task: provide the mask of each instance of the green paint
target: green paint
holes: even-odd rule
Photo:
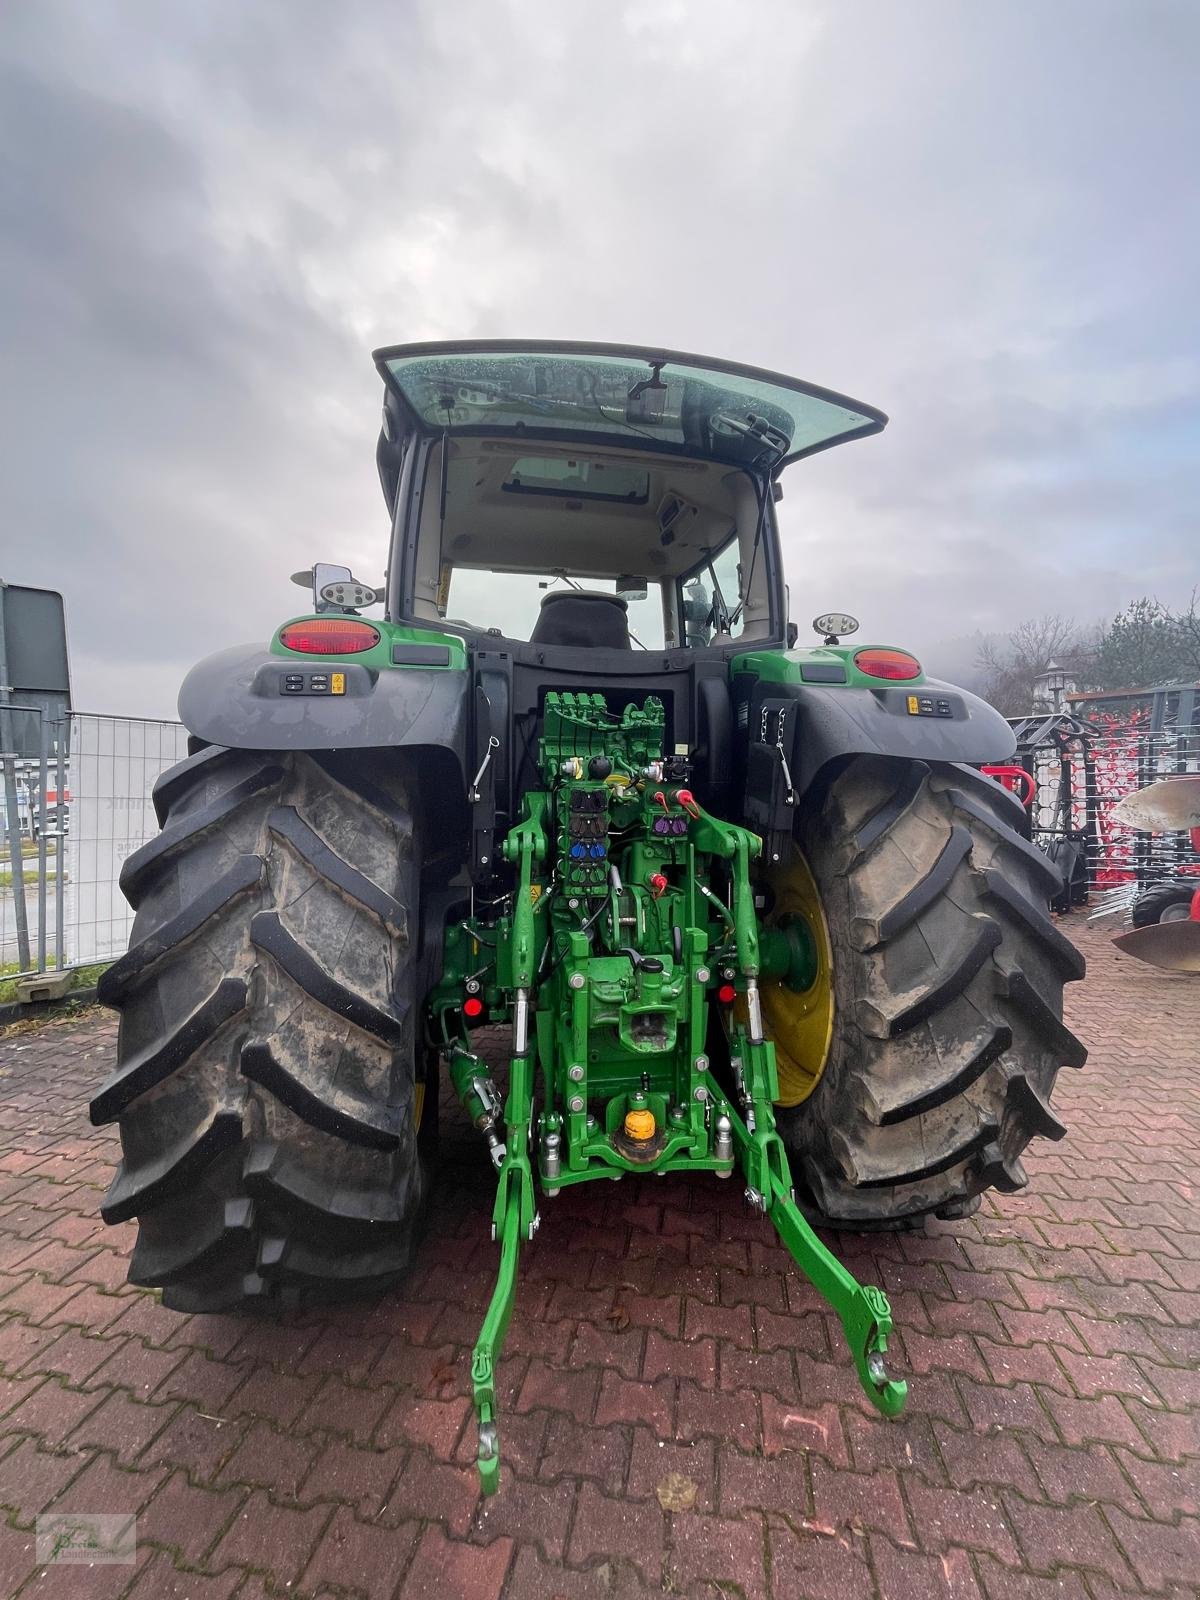
[[[812,930],[802,916],[796,915],[785,919],[775,926],[760,932],[763,976],[778,979],[801,994],[812,986],[818,971],[818,957],[816,941]]]
[[[771,1106],[755,1095],[755,1131],[750,1133],[746,1124],[731,1110],[735,1142],[751,1187],[763,1198],[765,1213],[799,1267],[838,1314],[865,1394],[887,1417],[899,1415],[907,1397],[907,1383],[887,1378],[884,1362],[893,1321],[887,1296],[875,1286],[861,1286],[847,1268],[821,1243],[795,1203],[783,1147],[775,1130]]]
[[[823,664],[839,664],[845,668],[847,679],[846,684],[820,684],[813,687],[836,689],[904,689],[918,686],[926,681],[923,673],[910,680],[886,680],[864,674],[854,665],[854,654],[864,649],[903,649],[907,647],[887,645],[857,645],[853,647],[827,646],[786,650],[774,649],[748,652],[731,658],[730,674],[748,673],[767,683],[802,683],[801,669],[802,663]]]
[[[371,649],[347,654],[308,654],[292,650],[281,644],[280,635],[284,628],[298,623],[317,620],[328,620],[337,615],[328,613],[321,619],[310,613],[290,619],[277,630],[269,645],[270,654],[292,661],[309,661],[332,665],[357,663],[375,671],[465,671],[468,663],[465,641],[458,636],[404,624],[368,618],[349,618],[345,620],[366,622],[380,633],[380,640]],[[449,647],[450,653],[449,666],[399,666],[391,660],[392,645],[403,643]]]
[[[502,857],[516,870],[513,893],[446,932],[443,973],[430,1003],[452,1080],[472,1121],[486,1137],[499,1175],[492,1230],[500,1248],[496,1284],[473,1355],[472,1378],[479,1431],[478,1469],[485,1494],[499,1487],[499,1437],[494,1374],[515,1298],[520,1244],[535,1231],[534,1171],[549,1196],[572,1184],[633,1174],[704,1171],[725,1179],[739,1172],[793,1257],[839,1313],[866,1393],[889,1415],[903,1404],[904,1388],[880,1377],[891,1313],[880,1291],[863,1287],[822,1245],[797,1209],[772,1105],[779,1093],[773,1045],[722,1007],[738,1110],[710,1071],[706,1050],[715,988],[730,980],[747,995],[747,1016],[760,972],[806,989],[817,972],[815,942],[802,918],[765,932],[758,927],[749,864],[763,848],[757,835],[708,814],[690,795],[684,772],[663,761],[665,710],[655,696],[614,716],[599,695],[550,693],[536,755],[544,787],[524,796],[522,815],[503,840]],[[513,1043],[504,1111],[486,1067],[472,1050],[463,1003],[469,993],[483,1002],[480,1024],[512,1020]],[[629,1111],[653,1113],[654,1137],[640,1145],[623,1131]]]

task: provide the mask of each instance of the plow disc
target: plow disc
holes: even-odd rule
[[[1191,831],[1193,847],[1200,847],[1200,773],[1164,778],[1122,798],[1113,809],[1113,817],[1128,826],[1152,833]],[[1188,912],[1185,903],[1178,906],[1178,915],[1163,913],[1163,920],[1114,936],[1113,943],[1122,951],[1165,971],[1200,974],[1200,889],[1196,890]]]
[[[1160,833],[1200,829],[1200,774],[1161,779],[1124,797],[1113,807],[1112,816],[1124,825],[1148,832]]]
[[[1146,927],[1134,929],[1114,937],[1112,942],[1125,953],[1166,971],[1200,974],[1200,921],[1193,919],[1169,921]]]

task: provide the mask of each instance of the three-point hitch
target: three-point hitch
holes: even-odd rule
[[[533,1161],[542,1193],[551,1198],[568,1185],[626,1174],[709,1173],[721,1179],[739,1172],[748,1202],[765,1216],[799,1267],[838,1314],[864,1391],[884,1414],[894,1417],[905,1403],[906,1384],[889,1378],[884,1361],[892,1318],[882,1291],[859,1283],[819,1240],[797,1204],[773,1109],[778,1093],[774,1047],[764,1030],[758,979],[796,971],[798,985],[813,978],[791,941],[761,937],[750,866],[762,848],[757,835],[708,814],[687,787],[687,761],[663,756],[663,707],[653,697],[614,716],[599,695],[547,695],[539,758],[544,787],[526,793],[522,815],[503,843],[515,886],[482,914],[474,910],[448,935],[443,977],[434,1001],[444,1055],[459,1095],[486,1140],[499,1176],[491,1231],[501,1250],[496,1285],[474,1352],[472,1370],[483,1489],[497,1489],[500,1457],[494,1372],[514,1304],[520,1247],[538,1228]],[[507,1093],[503,1099],[470,1043],[470,1023],[511,1019]]]

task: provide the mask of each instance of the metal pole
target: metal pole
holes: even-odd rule
[[[38,973],[46,972],[47,938],[47,812],[46,793],[48,766],[47,740],[48,736],[48,718],[39,714],[39,788],[38,811],[39,818],[38,839]],[[56,864],[61,872],[61,864],[56,853]]]
[[[4,793],[6,820],[4,835],[6,842],[14,902],[14,918],[17,937],[19,967],[22,972],[29,970],[30,958],[30,946],[25,895],[23,859],[13,756],[8,751],[1,751],[0,758],[4,771]],[[0,706],[0,744],[8,744],[12,716]]]
[[[56,741],[57,770],[56,781],[58,822],[56,848],[57,864],[55,909],[56,931],[55,936],[56,970],[62,971],[66,963],[65,940],[65,900],[68,815],[65,793],[66,773],[66,751],[69,726],[69,715],[58,718]]]
[[[30,949],[16,785],[15,763],[16,759],[10,705],[11,695],[4,616],[4,596],[0,591],[0,757],[4,770],[5,832],[11,872],[20,971],[29,971]]]

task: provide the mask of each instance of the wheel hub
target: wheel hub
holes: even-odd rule
[[[774,882],[776,904],[761,937],[765,976],[761,988],[764,1024],[775,1044],[780,1106],[795,1106],[809,1097],[818,1083],[827,1061],[833,1031],[834,1009],[831,942],[819,892],[806,861],[798,855]]]

